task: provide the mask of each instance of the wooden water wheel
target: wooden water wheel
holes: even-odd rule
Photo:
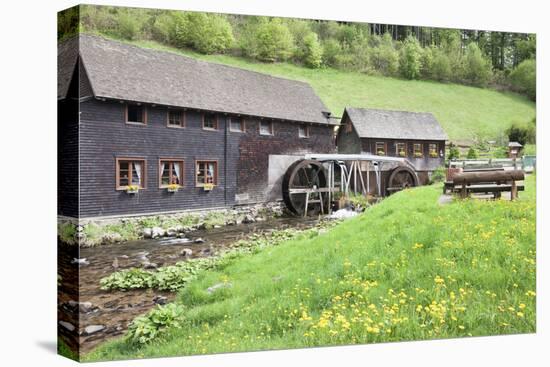
[[[391,174],[389,175],[386,190],[388,194],[408,188],[418,186],[419,184],[418,176],[414,170],[406,166],[399,166],[391,171]]]
[[[299,160],[290,165],[283,178],[282,186],[284,202],[289,210],[296,215],[302,215],[324,213],[328,210],[328,190],[325,170],[323,166],[320,162],[312,160]]]

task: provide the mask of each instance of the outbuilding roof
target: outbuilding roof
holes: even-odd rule
[[[430,113],[425,113],[376,109],[354,108],[346,107],[345,111],[360,138],[402,139],[415,140],[448,140],[447,135],[434,116]]]
[[[307,83],[268,75],[239,68],[199,60],[169,52],[143,48],[95,36],[82,34],[65,42],[73,45],[60,45],[58,51],[60,78],[58,84],[59,98],[64,98],[67,91],[68,80],[65,76],[74,68],[74,53],[71,49],[78,48],[82,63],[90,81],[95,97],[183,107],[196,109],[322,124],[330,124],[327,113],[328,109]]]

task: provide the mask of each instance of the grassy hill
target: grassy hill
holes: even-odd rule
[[[501,201],[458,200],[446,205],[437,204],[442,186],[428,186],[399,192],[367,210],[364,214],[340,224],[325,233],[311,232],[274,247],[266,247],[255,254],[241,256],[219,268],[201,273],[181,291],[176,302],[184,310],[180,328],[173,327],[150,343],[140,346],[120,339],[101,346],[84,359],[90,360],[146,357],[363,343],[535,332],[535,286],[535,176],[526,179],[526,191],[521,193],[519,202]],[[206,289],[221,282],[232,284],[211,294]]]
[[[452,140],[470,140],[478,136],[488,139],[497,139],[511,123],[525,124],[535,116],[535,104],[522,95],[455,84],[426,81],[413,81],[376,76],[370,76],[356,72],[348,72],[331,69],[309,69],[285,63],[266,64],[228,55],[204,55],[188,50],[182,50],[168,47],[152,41],[133,42],[139,46],[165,50],[205,60],[234,66],[269,74],[308,82],[336,116],[341,116],[345,106],[391,109],[424,112],[432,112],[441,123]]]

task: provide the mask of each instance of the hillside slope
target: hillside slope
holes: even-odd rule
[[[225,55],[204,55],[188,50],[182,50],[168,47],[152,41],[133,42],[138,46],[163,50],[178,53],[205,60],[239,67],[269,74],[309,82],[335,116],[341,116],[345,106],[379,108],[433,113],[443,126],[451,140],[471,140],[478,136],[487,139],[497,139],[513,123],[524,124],[535,117],[535,103],[522,96],[517,94],[448,83],[441,83],[429,81],[413,81],[377,76],[371,76],[356,72],[349,72],[332,69],[309,69],[285,63],[268,64],[251,61],[247,59]]]
[[[184,308],[184,318],[180,328],[173,328],[150,344],[139,346],[120,340],[105,344],[87,356],[86,360],[98,360],[270,349],[505,334],[534,332],[536,323],[535,264],[535,176],[526,179],[526,191],[521,193],[518,201],[458,200],[446,205],[438,205],[441,185],[429,186],[399,192],[367,210],[364,214],[340,224],[326,232],[312,233],[237,259],[219,269],[206,271],[182,290],[176,302]],[[221,282],[232,284],[211,295],[206,289]]]

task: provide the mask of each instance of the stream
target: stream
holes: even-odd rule
[[[72,350],[86,353],[102,342],[124,334],[134,317],[144,314],[157,305],[172,301],[176,297],[176,293],[151,289],[144,289],[124,291],[114,290],[106,291],[100,289],[100,279],[120,270],[135,267],[142,267],[148,263],[150,267],[170,265],[191,258],[212,256],[218,251],[239,240],[248,238],[252,233],[263,233],[290,228],[304,229],[314,227],[318,220],[309,218],[282,217],[249,224],[242,224],[186,233],[186,238],[164,238],[133,241],[112,245],[84,248],[73,247],[58,243],[58,273],[62,277],[58,289],[58,328],[60,337]],[[180,255],[183,249],[188,249],[185,256]],[[79,259],[86,262],[78,264],[74,259]]]

